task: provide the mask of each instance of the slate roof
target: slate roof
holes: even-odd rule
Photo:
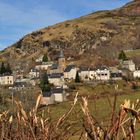
[[[113,78],[118,77],[122,77],[122,73],[111,73],[111,77]]]
[[[13,76],[11,74],[7,72],[7,73],[0,74],[1,77],[6,76]]]
[[[109,68],[105,66],[99,66],[101,67],[97,67],[96,70],[99,70],[97,69],[102,70],[109,70]]]
[[[53,73],[48,76],[50,78],[60,78],[65,75],[62,74],[64,73]]]
[[[80,67],[80,71],[79,69],[80,73],[82,71],[89,71],[89,67]]]
[[[52,93],[51,91],[47,91],[49,92],[45,92],[41,93],[43,94],[43,97],[51,97]]]
[[[75,65],[68,65],[64,71],[65,72],[70,72],[71,70],[71,69],[75,68]]]
[[[50,91],[54,94],[63,94],[64,89],[62,88],[54,88]]]
[[[58,68],[58,64],[52,64],[54,65],[50,66],[50,69],[54,70],[52,69],[57,69]]]

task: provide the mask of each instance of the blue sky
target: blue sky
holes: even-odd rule
[[[100,10],[104,10],[113,9],[121,6],[130,1],[131,0],[0,0],[0,50],[1,50],[16,42],[26,34],[44,27],[63,21],[78,17],[85,15],[94,11]]]

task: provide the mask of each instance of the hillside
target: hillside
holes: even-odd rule
[[[127,4],[120,8],[110,11],[101,11],[90,14],[76,19],[70,20],[51,26],[41,29],[25,36],[16,43],[8,48],[1,52],[0,57],[1,61],[9,61],[14,66],[18,66],[25,67],[30,66],[38,56],[47,52],[49,56],[52,60],[56,60],[60,50],[62,47],[67,58],[72,58],[70,59],[79,65],[83,64],[86,65],[98,65],[100,64],[113,65],[117,63],[118,54],[120,50],[135,49],[139,49],[140,47],[139,38],[140,40],[140,1],[136,0]],[[132,56],[135,61],[139,61],[140,55],[136,56]]]

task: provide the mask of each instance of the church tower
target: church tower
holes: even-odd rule
[[[64,54],[62,49],[61,48],[60,55],[58,61],[59,68],[60,72],[63,72],[66,66],[66,64]]]

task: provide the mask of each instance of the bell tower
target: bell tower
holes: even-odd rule
[[[59,68],[60,72],[63,72],[66,66],[66,64],[63,50],[61,49],[58,61]]]

